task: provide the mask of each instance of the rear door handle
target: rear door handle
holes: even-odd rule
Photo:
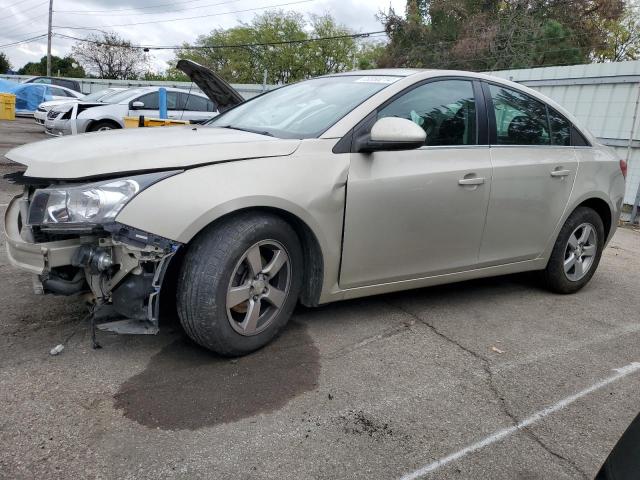
[[[485,183],[485,178],[481,177],[473,177],[469,178],[463,178],[458,180],[458,184],[463,186],[472,185],[480,185]]]
[[[569,170],[555,170],[551,171],[551,176],[554,177],[564,177],[570,175],[571,171]]]

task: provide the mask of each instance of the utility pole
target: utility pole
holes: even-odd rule
[[[52,29],[53,7],[53,0],[49,0],[49,5],[48,28],[48,34],[47,57],[47,71],[46,75],[51,77],[51,71],[52,67],[51,63],[51,55],[52,33]]]

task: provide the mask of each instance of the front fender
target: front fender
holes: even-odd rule
[[[234,161],[194,168],[163,180],[143,191],[124,207],[116,219],[120,223],[183,243],[189,243],[198,232],[218,219],[232,212],[254,207],[278,209],[296,217],[305,224],[316,237],[324,259],[325,288],[337,288],[337,281],[340,256],[344,207],[349,155],[314,154],[307,154]]]

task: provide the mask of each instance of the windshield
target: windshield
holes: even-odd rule
[[[114,91],[110,89],[105,89],[87,95],[82,99],[85,101],[93,101],[102,100],[104,96],[105,99],[113,95],[119,91]]]
[[[210,121],[209,125],[249,131],[282,138],[315,138],[361,103],[393,82],[397,81],[400,77],[378,76],[342,76],[313,79],[274,90],[240,105]]]
[[[118,103],[124,100],[128,100],[129,98],[138,94],[142,95],[143,94],[150,91],[148,88],[133,88],[120,91],[109,97],[109,103]]]

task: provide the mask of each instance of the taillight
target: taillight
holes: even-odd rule
[[[620,159],[619,163],[621,172],[622,172],[624,178],[626,179],[627,175],[627,163],[625,160],[621,159]]]

